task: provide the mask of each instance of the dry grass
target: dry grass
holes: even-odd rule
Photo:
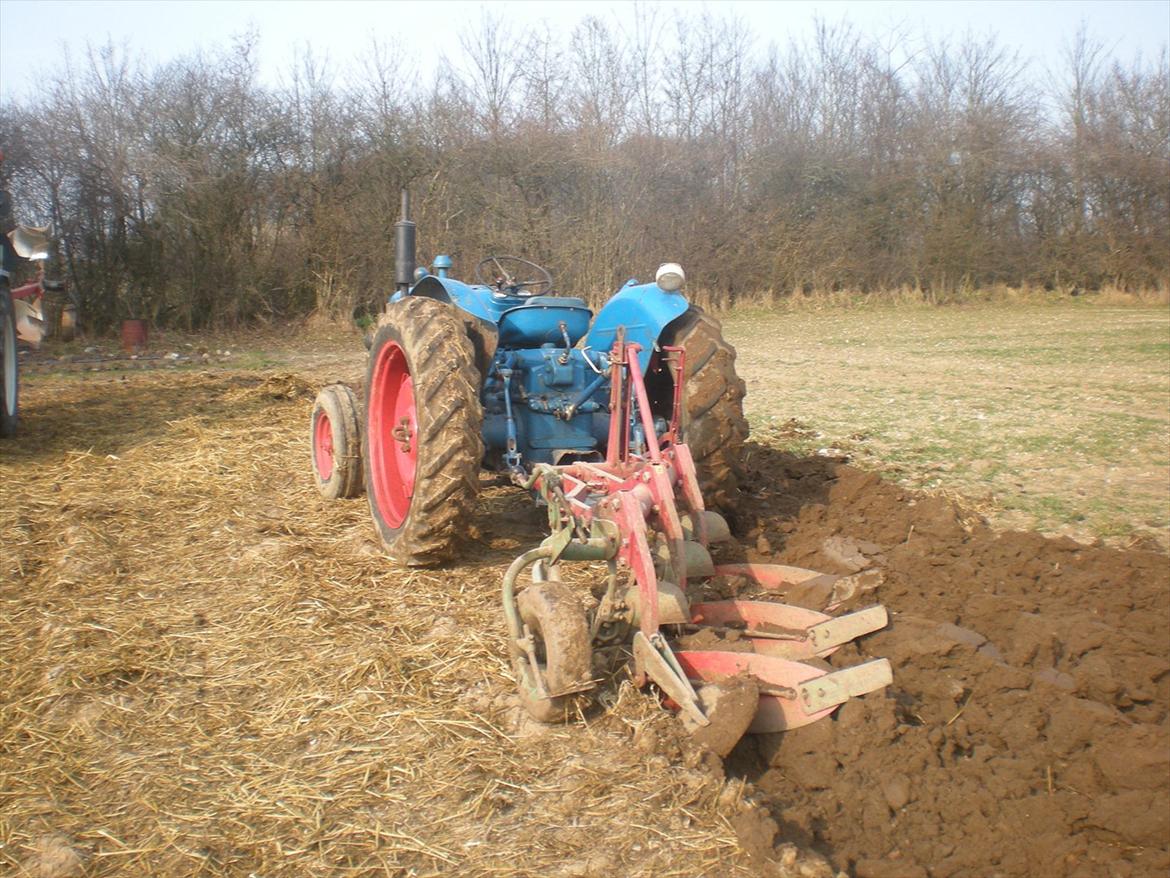
[[[409,573],[389,565],[373,545],[365,500],[328,504],[315,495],[308,472],[306,424],[314,387],[292,375],[181,372],[34,376],[26,383],[23,436],[0,450],[0,871],[6,874],[86,875],[751,875],[761,869],[741,847],[732,823],[760,816],[737,782],[726,782],[674,739],[674,720],[627,684],[615,687],[592,721],[548,729],[528,721],[517,708],[503,643],[498,587],[505,564],[539,537],[541,516],[512,491],[488,493],[468,559],[457,569]]]

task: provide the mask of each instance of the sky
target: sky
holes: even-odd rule
[[[390,2],[351,0],[147,0],[0,0],[0,99],[33,100],[39,79],[56,68],[64,51],[80,57],[88,43],[124,45],[148,63],[160,63],[194,51],[226,47],[233,36],[254,29],[259,38],[260,78],[275,85],[306,45],[340,71],[372,42],[399,39],[416,54],[415,66],[425,78],[441,56],[457,56],[461,29],[477,24],[485,9],[505,20],[513,31],[545,25],[566,34],[585,16],[594,15],[632,31],[635,3],[618,0],[545,0]],[[865,34],[880,38],[895,32],[910,33],[912,40],[957,38],[968,32],[980,37],[994,34],[1003,46],[1017,50],[1039,75],[1059,67],[1063,51],[1083,23],[1116,60],[1129,64],[1139,54],[1152,60],[1170,42],[1170,0],[1030,0],[942,0],[906,2],[731,0],[710,3],[662,1],[649,3],[665,18],[709,11],[718,16],[732,11],[749,25],[759,49],[809,36],[817,17],[832,22],[845,18]]]

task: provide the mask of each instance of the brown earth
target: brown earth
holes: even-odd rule
[[[891,612],[892,625],[863,641],[864,654],[889,657],[895,668],[892,688],[846,705],[832,719],[790,733],[746,739],[732,756],[730,767],[768,793],[783,836],[814,848],[861,878],[905,876],[1160,875],[1170,868],[1170,660],[1170,566],[1165,555],[1150,551],[1125,551],[1019,532],[996,533],[943,498],[910,492],[827,458],[800,459],[758,446],[751,461],[754,491],[742,507],[741,520],[763,548],[777,547],[772,561],[849,574],[859,565],[840,551],[843,536],[863,545],[885,578],[876,595]],[[847,646],[838,656],[852,664],[858,654]],[[868,593],[853,600],[860,607],[875,599]]]

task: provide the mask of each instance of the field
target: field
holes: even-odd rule
[[[320,384],[360,378],[363,353],[356,334],[323,328],[287,335],[155,341],[178,359],[128,361],[72,352],[67,362],[41,355],[26,368],[21,438],[0,451],[0,873],[38,875],[415,875],[896,876],[1160,875],[1170,868],[1170,520],[1170,314],[1164,309],[1073,306],[753,313],[728,316],[726,334],[738,346],[753,433],[735,550],[745,557],[834,569],[824,541],[838,535],[872,543],[892,626],[860,643],[861,653],[892,659],[895,685],[797,733],[745,739],[724,765],[697,750],[652,699],[615,676],[592,711],[564,727],[537,726],[518,710],[503,643],[498,584],[508,562],[541,538],[542,515],[516,490],[488,486],[459,564],[436,572],[396,570],[377,551],[364,500],[324,503],[308,474],[307,413]]]
[[[789,447],[812,453],[827,447],[843,450],[862,468],[883,470],[901,484],[953,493],[1003,527],[1037,529],[1090,541],[1100,536],[1122,543],[1151,539],[1170,549],[1170,321],[1165,308],[1081,306],[868,309],[794,313],[761,321],[749,312],[727,319],[727,332],[740,346],[740,370],[752,389],[745,404],[757,439],[775,436]]]

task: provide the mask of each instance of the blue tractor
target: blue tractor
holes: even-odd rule
[[[695,460],[700,487],[710,506],[732,511],[741,470],[738,458],[749,430],[741,408],[746,387],[735,371],[735,351],[723,338],[719,324],[682,296],[683,272],[677,265],[662,266],[654,283],[627,282],[595,316],[582,299],[555,295],[553,278],[544,267],[513,256],[489,256],[477,264],[473,283],[450,277],[451,258],[437,255],[430,269],[414,266],[414,226],[409,219],[409,198],[404,194],[403,217],[397,225],[396,287],[370,341],[365,406],[343,385],[331,385],[320,394],[313,418],[313,457],[318,487],[327,498],[355,496],[365,489],[381,543],[392,556],[410,566],[430,566],[450,560],[466,533],[482,467],[511,474],[530,473],[534,465],[605,460],[609,435],[609,358],[616,340],[637,345],[656,430],[667,426],[677,384],[677,360],[663,355],[664,348],[677,347],[686,351],[686,379],[681,426]],[[634,451],[646,444],[640,424],[631,425]]]
[[[343,384],[325,387],[314,406],[311,437],[317,486],[326,497],[356,496],[364,487],[379,538],[389,554],[407,565],[427,566],[449,561],[468,532],[481,467],[503,473],[548,511],[549,537],[513,561],[503,579],[502,601],[519,700],[540,721],[564,719],[598,682],[594,655],[632,656],[635,681],[653,683],[705,746],[724,756],[746,731],[774,732],[822,719],[848,698],[889,684],[889,664],[883,659],[828,673],[820,661],[849,640],[886,625],[886,610],[876,606],[840,617],[772,601],[712,600],[707,584],[715,576],[744,576],[766,590],[781,590],[825,575],[776,564],[715,564],[708,547],[730,537],[728,522],[712,508],[733,509],[740,474],[738,460],[748,429],[741,410],[745,384],[735,374],[735,351],[722,339],[719,324],[683,298],[684,271],[672,262],[659,267],[653,284],[629,280],[595,316],[582,299],[556,295],[549,271],[523,258],[491,255],[477,264],[473,284],[450,277],[451,259],[438,255],[431,269],[414,265],[414,231],[406,195],[397,229],[396,288],[370,340],[363,404]],[[605,564],[605,578],[589,599],[560,578],[561,565],[568,560]],[[734,650],[699,648],[686,634],[703,627],[737,642]]]

